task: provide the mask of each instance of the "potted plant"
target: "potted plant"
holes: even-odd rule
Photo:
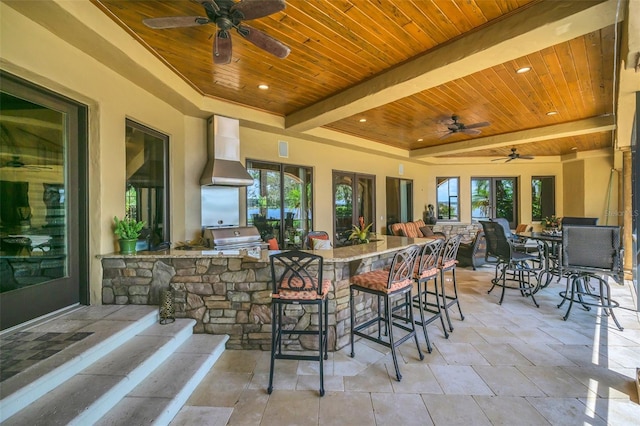
[[[559,228],[560,222],[560,218],[559,218],[554,215],[553,215],[549,217],[545,217],[542,221],[542,226],[546,229],[550,229],[555,230]]]
[[[359,218],[359,225],[353,225],[353,228],[348,240],[352,241],[356,244],[364,244],[369,242],[369,231],[373,223],[365,226],[364,218],[361,215]]]
[[[136,254],[136,244],[141,232],[145,225],[145,221],[140,221],[126,216],[124,219],[120,219],[116,216],[114,216],[114,221],[115,225],[114,234],[119,238],[120,254]]]

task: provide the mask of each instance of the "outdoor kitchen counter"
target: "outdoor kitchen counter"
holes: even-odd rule
[[[267,349],[271,342],[271,293],[269,255],[274,251],[261,250],[260,258],[238,255],[220,255],[208,250],[169,250],[154,252],[139,252],[135,255],[108,254],[100,256],[103,268],[102,293],[102,304],[159,304],[161,290],[172,289],[176,316],[196,319],[197,323],[194,329],[195,333],[229,334],[227,347],[231,349]],[[385,267],[390,264],[395,252],[412,244],[423,244],[429,240],[379,235],[376,240],[367,244],[313,251],[324,258],[323,275],[333,283],[329,304],[329,350],[339,349],[349,344],[349,278],[356,274]],[[313,309],[297,304],[286,312],[292,324],[301,329],[317,327],[317,318]],[[369,316],[376,299],[357,296],[356,301],[357,316]],[[304,350],[314,348],[316,340],[303,335],[299,340],[285,342],[290,349]]]

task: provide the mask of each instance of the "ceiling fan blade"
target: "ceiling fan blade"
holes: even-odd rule
[[[230,12],[235,15],[238,14],[239,19],[250,20],[260,18],[284,10],[286,5],[284,0],[243,0],[237,3],[236,3],[230,8]]]
[[[454,134],[456,132],[447,132],[449,133],[445,133],[443,136],[439,137],[439,140],[442,140],[447,138]]]
[[[521,155],[517,158],[522,159],[530,160],[535,158],[534,157],[529,155]]]
[[[171,28],[190,27],[203,25],[210,22],[209,18],[198,16],[183,16],[181,17],[165,17],[144,19],[143,22],[147,27],[155,29],[164,29]]]
[[[203,7],[208,10],[212,10],[215,14],[216,13],[220,12],[220,8],[216,2],[212,0],[201,0],[200,2]]]
[[[218,31],[213,44],[213,58],[214,64],[222,65],[230,63],[232,54],[232,42],[230,33],[227,31],[222,30]]]
[[[470,129],[466,127],[458,131],[468,134],[474,135],[481,134],[481,131],[476,129]]]
[[[284,59],[290,54],[290,48],[278,40],[263,32],[246,25],[239,25],[237,30],[240,35],[258,47],[279,58]]]
[[[505,161],[505,163],[508,162],[515,160],[517,157],[511,157]]]
[[[477,123],[465,126],[466,129],[475,129],[477,128],[489,126],[491,124],[488,122],[479,122],[481,123]]]
[[[508,160],[511,158],[509,157],[502,157],[500,158],[493,159],[490,161],[494,162],[492,161],[497,161]]]

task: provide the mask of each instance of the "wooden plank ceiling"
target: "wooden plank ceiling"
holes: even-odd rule
[[[533,129],[540,129],[613,115],[616,26],[605,19],[588,32],[557,43],[552,38],[538,50],[534,41],[521,50],[524,54],[471,72],[451,71],[452,78],[435,85],[401,88],[409,95],[380,101],[382,90],[394,91],[394,82],[385,82],[382,89],[376,86],[388,75],[390,80],[419,61],[458,53],[456,43],[467,46],[476,38],[484,40],[502,26],[509,32],[510,22],[554,8],[561,12],[568,7],[586,9],[603,3],[599,1],[569,2],[544,2],[537,0],[288,0],[285,11],[247,22],[253,27],[266,32],[292,48],[287,59],[278,59],[251,44],[232,30],[233,56],[229,65],[213,65],[212,46],[216,28],[211,24],[194,27],[158,30],[145,27],[142,19],[172,16],[204,16],[204,8],[197,1],[145,1],[91,0],[100,8],[203,95],[278,115],[292,122],[313,123],[319,117],[328,117],[312,125],[409,151],[412,156],[502,156],[517,144],[522,155],[556,155],[611,147],[613,138],[610,128],[557,137],[547,135],[542,140],[504,146],[487,144],[465,152],[429,151],[435,147],[453,147],[460,142],[502,136]],[[454,114],[466,125],[489,122],[479,135],[458,133],[447,136],[447,125]],[[370,93],[350,95],[358,91],[374,93],[370,107],[366,102]],[[515,71],[526,66],[532,69],[520,75]],[[269,84],[269,90],[259,90],[258,84]],[[355,95],[355,102],[343,101]]]

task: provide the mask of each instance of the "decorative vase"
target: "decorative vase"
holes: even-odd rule
[[[428,204],[428,209],[423,212],[423,221],[428,225],[435,225],[437,221],[437,219],[435,215],[434,207],[432,204]]]
[[[159,311],[160,324],[167,324],[171,323],[175,321],[175,309],[173,301],[173,293],[171,289],[161,291],[161,296],[160,300]]]
[[[120,253],[121,254],[127,255],[132,254],[136,254],[136,247],[137,239],[119,239]]]

